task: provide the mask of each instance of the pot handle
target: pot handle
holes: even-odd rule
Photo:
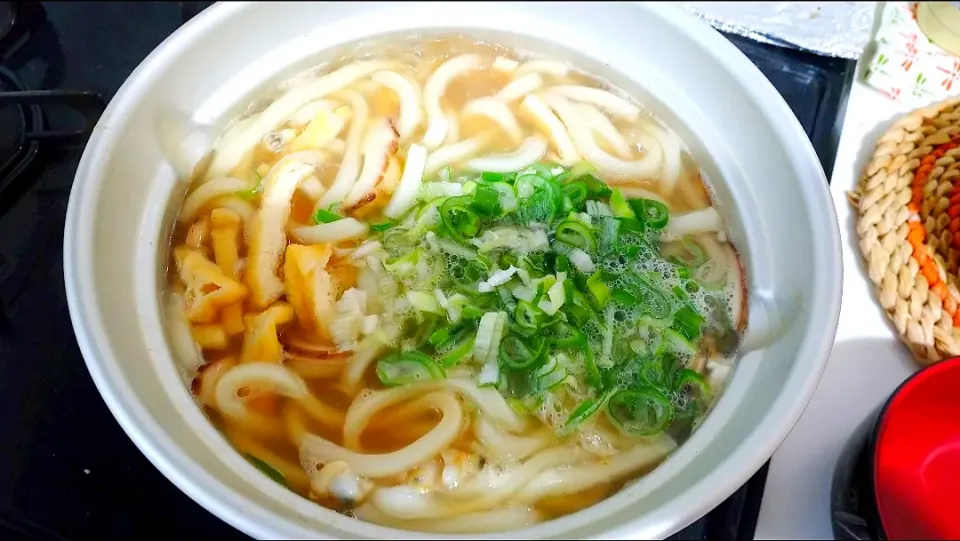
[[[747,323],[741,341],[739,355],[766,347],[780,338],[791,328],[802,308],[798,294],[791,295],[789,301],[782,297],[776,297],[771,291],[755,290],[749,292],[747,304]]]

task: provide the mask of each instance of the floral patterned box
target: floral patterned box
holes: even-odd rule
[[[888,2],[883,8],[879,27],[874,38],[875,50],[868,64],[864,82],[896,100],[919,106],[960,94],[960,57],[947,52],[931,42],[920,29],[916,20],[917,2]]]

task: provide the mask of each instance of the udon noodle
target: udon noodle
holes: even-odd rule
[[[557,60],[524,57],[513,51],[457,37],[386,46],[361,58],[348,58],[291,82],[271,101],[232,123],[219,138],[211,158],[196,169],[174,230],[168,295],[169,323],[182,357],[190,359],[195,397],[240,453],[273,480],[322,505],[379,524],[420,531],[477,532],[518,528],[576,511],[601,500],[661,463],[699,424],[725,383],[745,323],[742,271],[698,168],[676,135],[629,97]]]

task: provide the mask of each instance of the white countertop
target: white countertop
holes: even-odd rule
[[[907,350],[899,341],[883,310],[876,301],[857,243],[853,212],[846,199],[846,192],[854,188],[877,140],[898,116],[912,109],[880,94],[861,82],[865,62],[861,58],[848,100],[844,123],[830,186],[840,225],[844,272],[842,305],[835,345],[819,387],[799,422],[772,458],[755,537],[759,539],[833,539],[829,514],[831,480],[835,463],[842,448],[853,431],[870,412],[884,401],[904,379],[917,369]]]

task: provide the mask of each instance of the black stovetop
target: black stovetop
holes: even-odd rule
[[[0,539],[156,538],[243,538],[240,534],[193,502],[170,483],[138,451],[107,410],[87,372],[75,340],[66,305],[62,268],[62,235],[68,196],[82,145],[70,145],[72,139],[33,133],[29,141],[40,141],[35,161],[11,190],[0,184]],[[12,70],[27,88],[90,91],[107,102],[129,74],[150,51],[208,2],[61,2],[43,2],[32,34],[12,43],[0,37],[0,65]],[[728,36],[767,75],[791,106],[811,138],[829,177],[854,64],[752,42],[735,36]],[[752,539],[766,476],[765,466],[751,481],[711,513],[673,538],[677,539]],[[51,97],[38,96],[49,123],[47,131],[65,131],[64,122],[82,126],[83,113],[96,115],[97,102],[88,95],[74,94],[63,100],[82,112],[71,112]],[[11,87],[0,70],[0,166],[10,146],[3,137],[11,131],[11,102],[24,96],[7,94]],[[0,35],[6,22],[8,3],[0,2]],[[40,111],[26,106],[28,118]],[[38,4],[18,1],[20,8]]]

